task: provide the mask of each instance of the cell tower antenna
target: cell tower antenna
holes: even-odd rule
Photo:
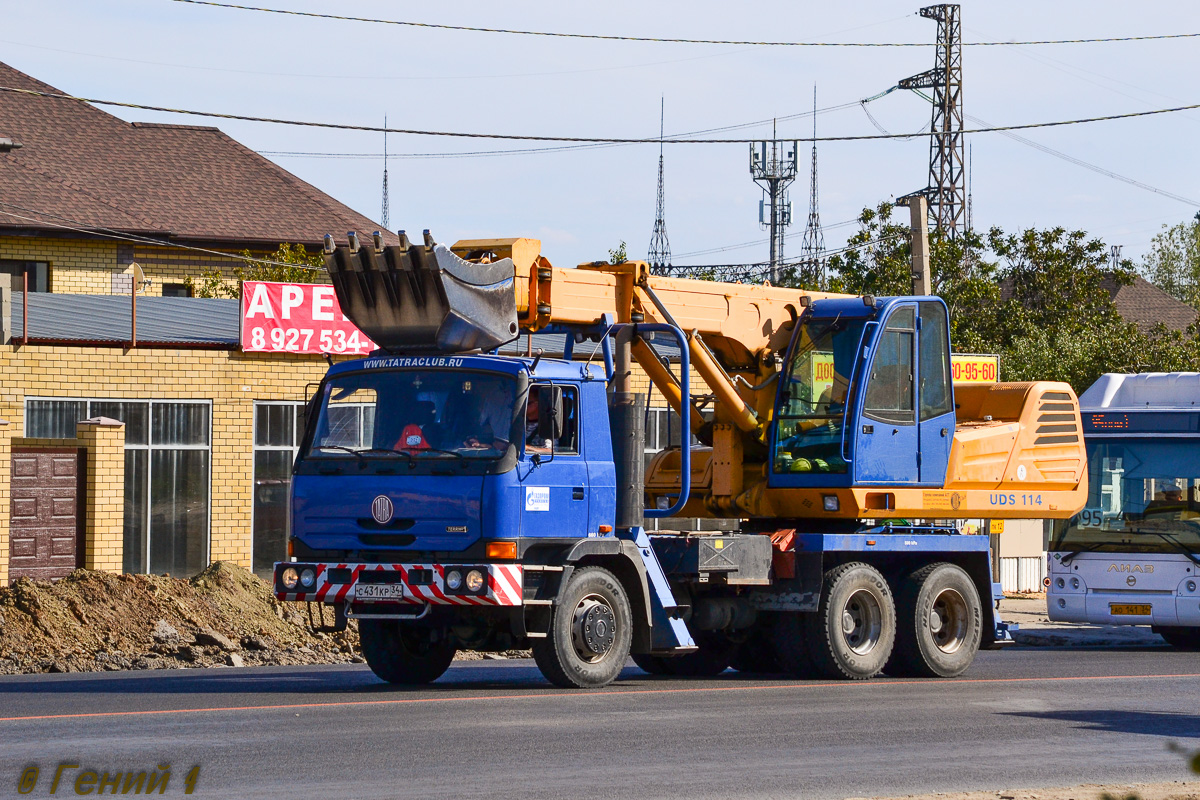
[[[665,98],[662,98],[660,108],[660,153],[658,173],[656,219],[648,252],[647,259],[653,273],[658,274],[667,274],[671,272],[672,260],[669,242],[665,226],[665,203],[663,146],[665,111]]]
[[[797,169],[797,141],[783,142],[778,140],[773,120],[773,138],[769,141],[751,142],[750,147],[750,172],[755,183],[763,188],[763,196],[759,208],[759,218],[760,226],[770,231],[770,247],[768,277],[772,284],[778,283],[784,254],[785,229],[791,222],[791,207],[786,188],[795,180]]]
[[[388,172],[387,139],[387,118],[385,114],[384,129],[384,160],[382,184],[382,203],[380,223],[385,230],[390,228],[389,221],[390,212],[389,205]]]
[[[933,69],[899,81],[900,89],[933,89],[929,174],[927,187],[914,193],[923,195],[928,199],[930,217],[936,229],[954,239],[965,224],[966,196],[964,181],[964,152],[962,78],[961,9],[956,3],[923,7],[919,13],[923,17],[935,20],[938,24],[936,59]]]
[[[826,286],[825,263],[825,247],[823,233],[819,215],[817,165],[816,123],[817,109],[817,90],[814,84],[813,143],[811,158],[809,211],[807,223],[802,242],[802,272],[800,276],[800,286],[824,290]]]
[[[973,230],[973,143],[968,149],[967,189],[966,212],[966,228],[969,232]]]

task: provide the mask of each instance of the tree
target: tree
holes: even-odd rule
[[[1178,299],[1200,309],[1200,213],[1192,220],[1166,228],[1153,238],[1150,250],[1144,256],[1140,271],[1148,280]]]
[[[317,282],[326,275],[322,255],[307,253],[303,244],[281,243],[275,252],[264,257],[255,257],[248,249],[241,252],[244,266],[235,267],[228,277],[218,268],[201,273],[197,278],[189,277],[186,282],[195,297],[220,297],[240,299],[242,283],[246,281],[269,281],[291,283],[310,283]]]
[[[610,263],[614,265],[623,263],[628,260],[626,247],[626,243],[623,239],[616,249],[609,249]]]

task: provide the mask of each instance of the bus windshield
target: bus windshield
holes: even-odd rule
[[[864,320],[818,319],[804,325],[787,368],[780,394],[780,406],[776,415],[774,466],[776,473],[816,472],[845,473],[848,467],[842,456],[842,428],[851,370],[863,332]]]
[[[1196,444],[1189,440],[1178,440],[1122,438],[1109,440],[1093,439],[1087,444],[1089,491],[1087,507],[1071,519],[1055,521],[1049,550],[1059,552],[1200,553],[1200,476]]]
[[[510,442],[519,442],[516,413],[516,383],[513,378],[492,373],[440,370],[406,370],[400,369],[350,373],[329,379],[324,385],[319,412],[311,440],[302,458],[337,459],[363,458],[442,459],[497,459],[508,450]]]

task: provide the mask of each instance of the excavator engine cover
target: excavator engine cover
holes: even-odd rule
[[[492,349],[516,337],[518,330],[514,285],[515,270],[513,261],[507,257],[488,264],[465,261],[427,236],[425,245],[412,244],[402,235],[400,244],[377,249],[367,245],[353,249],[341,245],[326,255],[326,262],[341,309],[354,324],[384,350],[395,353],[454,353]]]

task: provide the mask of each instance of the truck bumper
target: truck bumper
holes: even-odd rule
[[[315,602],[330,605],[346,604],[480,606],[522,606],[523,566],[518,564],[355,563],[277,562],[274,567],[273,586],[275,597],[283,601]],[[466,576],[472,571],[479,571],[485,577],[482,586],[474,593],[466,588]],[[283,580],[285,570],[295,570],[299,580],[289,588]],[[447,587],[446,576],[458,571],[461,581],[457,589]],[[311,587],[300,582],[310,569],[312,573]]]

